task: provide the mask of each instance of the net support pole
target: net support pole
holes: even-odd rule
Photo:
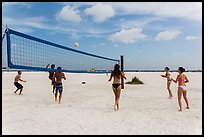
[[[8,67],[11,67],[11,47],[10,43],[11,45],[10,41],[10,37],[9,32],[7,27],[6,25],[6,29],[5,33],[6,31],[7,45],[7,59]]]
[[[5,35],[6,37],[6,33],[8,26],[7,28],[7,24],[6,23],[6,28],[2,38],[2,42],[3,42]]]
[[[124,56],[122,54],[120,57],[121,69],[121,71],[124,72]],[[124,78],[121,78],[121,88],[124,89]]]

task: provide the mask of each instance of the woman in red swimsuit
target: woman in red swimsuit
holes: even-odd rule
[[[121,77],[126,79],[124,72],[121,72],[119,69],[120,67],[117,63],[114,67],[114,69],[111,74],[110,79],[107,81],[111,81],[113,76],[114,78],[114,80],[112,86],[113,91],[115,96],[115,101],[114,108],[115,112],[117,110],[119,110],[119,101],[121,90]]]
[[[178,81],[178,99],[179,107],[180,107],[179,111],[182,111],[182,105],[181,98],[183,94],[183,96],[187,106],[186,108],[189,109],[189,105],[187,97],[187,88],[185,83],[189,82],[189,81],[185,74],[182,73],[186,71],[185,70],[183,67],[179,67],[178,70],[179,75],[178,75],[176,80],[175,80],[171,78],[176,84]]]

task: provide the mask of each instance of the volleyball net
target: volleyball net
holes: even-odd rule
[[[64,46],[35,37],[7,28],[6,32],[7,40],[7,58],[8,66],[9,68],[20,69],[24,69],[40,71],[58,71],[78,73],[103,73],[110,72],[113,68],[115,64],[119,64],[121,60],[114,59],[93,54],[78,50],[74,49]],[[47,68],[45,67],[49,64],[55,64],[55,69]],[[58,66],[62,67],[62,70],[58,70],[56,69]]]

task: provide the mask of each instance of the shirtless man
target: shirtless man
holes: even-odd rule
[[[62,79],[63,77],[65,81],[66,79],[65,74],[62,72],[55,72],[54,77],[55,79],[56,77],[55,84],[55,91],[56,89],[55,97],[55,101],[57,101],[57,96],[59,91],[59,103],[58,101],[59,105],[61,101],[63,88],[62,83]],[[61,70],[61,67],[56,68],[59,70]]]
[[[23,88],[23,87],[18,81],[26,82],[26,81],[21,79],[21,77],[22,71],[18,71],[18,75],[16,75],[14,80],[14,84],[17,88],[15,92],[13,93],[16,93],[20,88],[20,92],[19,95],[21,95]]]

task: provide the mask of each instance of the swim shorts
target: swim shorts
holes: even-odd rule
[[[60,91],[58,92],[61,93],[62,93],[63,89],[62,83],[57,83],[55,84],[56,92]]]
[[[16,82],[14,82],[14,84],[17,88],[18,89],[22,89],[23,87],[20,83]]]

